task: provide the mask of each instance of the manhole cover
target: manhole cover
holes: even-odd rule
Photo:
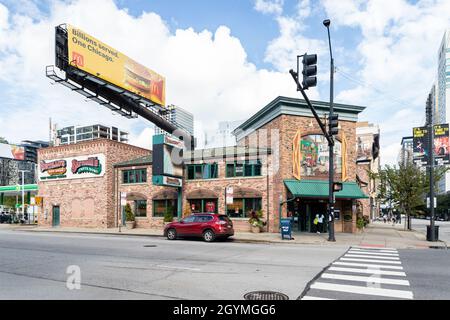
[[[244,295],[244,299],[247,300],[289,300],[288,296],[282,293],[269,291],[253,291],[255,292],[251,292]]]
[[[158,247],[155,245],[144,245],[144,247],[148,248],[153,247]]]

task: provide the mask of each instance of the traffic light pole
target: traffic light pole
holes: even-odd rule
[[[328,241],[335,242],[334,221],[334,205],[335,201],[334,196],[334,190],[333,186],[334,182],[334,140],[330,139],[333,141],[329,142],[329,210],[328,214],[329,228],[329,237]],[[329,46],[331,62],[330,65],[330,98],[329,127],[330,135],[332,138],[332,130],[331,119],[333,119],[334,113],[334,59],[332,53],[331,40],[329,27],[330,25],[330,20],[325,20],[323,23],[327,29],[328,33]]]

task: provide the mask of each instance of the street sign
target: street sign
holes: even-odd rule
[[[430,197],[427,197],[427,208],[430,209]],[[434,197],[434,208],[437,208],[437,197]]]
[[[127,193],[125,192],[121,192],[121,206],[125,206],[127,203],[126,199],[127,197]]]
[[[233,196],[234,190],[232,186],[230,186],[226,188],[226,204],[233,204],[234,200]]]

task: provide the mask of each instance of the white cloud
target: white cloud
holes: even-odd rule
[[[12,14],[7,25],[9,31],[0,33],[0,80],[4,85],[1,94],[9,96],[0,108],[3,114],[9,113],[0,119],[0,135],[17,142],[23,139],[45,139],[48,135],[48,117],[52,116],[54,121],[61,125],[78,124],[82,125],[97,122],[115,126],[131,132],[133,143],[142,143],[145,139],[151,140],[151,131],[134,129],[149,126],[148,122],[140,119],[130,120],[114,115],[107,109],[92,102],[86,103],[81,96],[60,85],[51,86],[44,74],[45,66],[54,63],[54,27],[62,23],[73,24],[166,77],[167,81],[167,103],[178,105],[192,112],[205,131],[214,131],[219,121],[247,118],[278,95],[297,96],[292,80],[287,72],[277,72],[259,69],[248,61],[247,55],[238,38],[234,37],[228,27],[222,26],[213,32],[206,30],[197,32],[192,29],[179,29],[172,33],[160,16],[154,13],[145,13],[135,18],[125,10],[119,10],[112,0],[101,0],[95,1],[79,0],[68,3],[57,1],[53,2],[47,16],[34,20],[22,14]]]
[[[283,12],[283,8],[284,0],[256,0],[254,6],[255,10],[256,10],[265,14],[275,14],[279,15]]]
[[[343,26],[359,29],[361,36],[357,49],[358,59],[354,61],[361,67],[354,70],[353,77],[360,80],[361,84],[351,89],[340,92],[337,96],[337,100],[349,103],[362,104],[368,107],[362,116],[367,120],[380,123],[382,131],[382,162],[387,163],[396,162],[398,155],[394,153],[399,147],[402,136],[411,135],[412,127],[423,124],[425,104],[426,98],[437,75],[437,54],[439,45],[445,30],[450,24],[450,2],[445,0],[423,0],[413,4],[404,0],[374,0],[370,1],[354,0],[343,0],[339,1],[321,0],[328,16],[332,17],[332,26],[337,29]]]

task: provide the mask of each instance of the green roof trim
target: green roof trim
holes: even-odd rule
[[[113,166],[115,167],[127,167],[132,166],[151,165],[152,163],[152,156],[151,154],[149,155],[124,162],[118,163]]]
[[[327,198],[329,195],[329,181],[311,180],[284,180],[285,185],[295,198],[296,197]],[[342,191],[335,193],[335,197],[338,199],[365,199],[369,198],[360,188],[356,182],[344,182]]]
[[[22,185],[13,185],[11,186],[0,186],[0,193],[6,192],[17,191],[22,191]],[[26,184],[23,189],[25,190],[23,191],[38,191],[38,185],[36,184]]]

